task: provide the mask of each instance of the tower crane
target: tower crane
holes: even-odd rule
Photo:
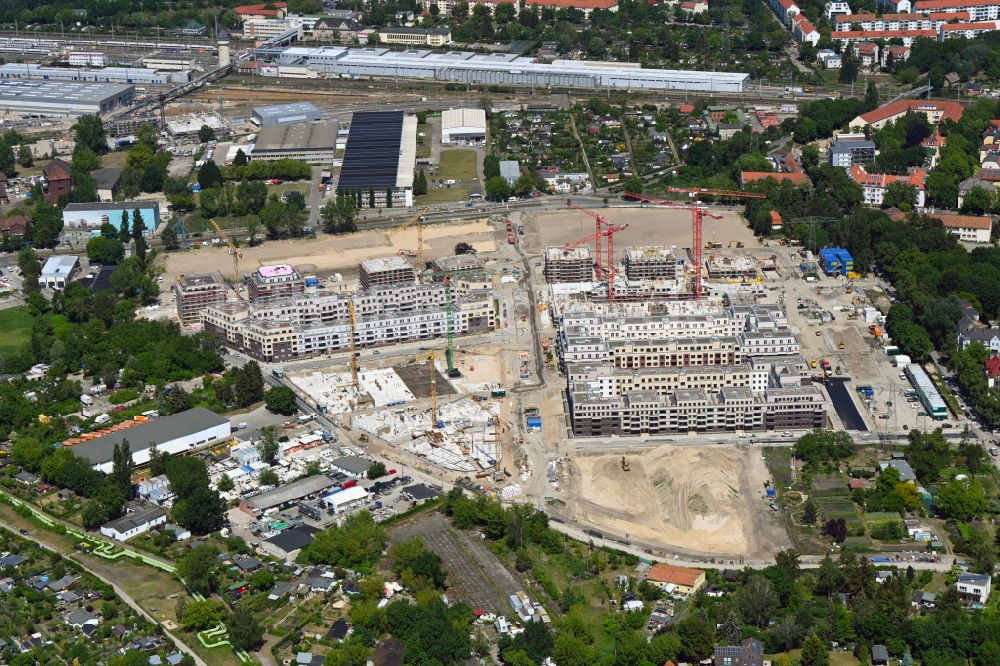
[[[726,190],[706,188],[686,188],[668,187],[667,190],[672,193],[686,193],[693,197],[699,194],[747,199],[764,199],[768,196],[761,193]],[[636,196],[629,193],[627,196]]]
[[[418,234],[417,239],[417,269],[418,275],[425,268],[423,254],[423,224],[424,216],[428,209],[422,208],[417,211],[402,224],[394,229],[394,231],[402,231],[408,228],[414,224],[417,224],[417,230]],[[391,238],[388,232],[385,234],[387,242],[391,243]],[[406,251],[401,250],[399,254],[404,254]]]
[[[234,289],[238,297],[242,298],[240,290],[239,261],[242,255],[233,241],[223,230],[217,222],[213,218],[209,218],[209,221],[219,235],[227,244],[233,259],[234,278]]]
[[[350,328],[349,334],[350,338],[351,368],[353,385],[356,390],[359,388],[358,371],[356,344],[356,312],[353,300],[353,295],[347,300]]]
[[[631,197],[650,204],[682,210],[690,210],[692,214],[693,240],[692,251],[693,262],[695,266],[695,300],[699,302],[702,298],[703,252],[702,234],[703,218],[707,216],[716,219],[722,219],[722,217],[703,208],[667,200],[654,199],[643,195],[631,193],[623,193],[623,196]]]
[[[436,382],[437,372],[434,364],[435,358],[435,354],[433,350],[428,350],[426,353],[416,356],[415,360],[419,362],[426,360],[430,382],[431,396],[431,412],[432,428],[437,429],[439,426],[439,418],[437,396],[437,387]]]
[[[575,205],[571,200],[567,199],[565,204],[569,208],[576,209],[591,217],[595,220],[595,232],[593,237],[596,241],[595,246],[595,267],[597,276],[600,277],[603,271],[600,238],[602,226],[610,226],[610,222],[598,213],[583,207]]]
[[[614,234],[627,229],[630,225],[626,223],[619,225],[615,225],[607,222],[607,227],[585,238],[565,244],[564,248],[568,250],[582,245],[589,244],[592,240],[596,240],[596,243],[599,248],[602,237],[606,238],[608,263],[605,269],[608,285],[608,297],[610,301],[615,301],[614,282],[615,275],[614,250]]]

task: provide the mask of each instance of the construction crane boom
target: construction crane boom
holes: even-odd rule
[[[610,224],[606,218],[591,210],[574,204],[571,200],[567,199],[566,202],[567,207],[579,210],[595,220],[595,233],[593,237],[597,242],[595,244],[595,264],[596,274],[600,277],[603,271],[602,260],[601,245],[599,240],[602,230],[602,226],[609,226]]]
[[[431,414],[432,428],[436,429],[439,425],[439,418],[437,397],[436,370],[434,363],[435,359],[435,352],[432,350],[416,357],[417,362],[426,359],[430,384],[431,410]]]
[[[348,308],[350,328],[349,334],[350,338],[351,368],[353,385],[355,389],[359,388],[357,357],[356,344],[356,311],[354,305],[353,296],[348,299]]]
[[[227,244],[233,259],[233,265],[234,273],[233,278],[234,282],[233,287],[239,298],[240,292],[239,260],[242,256],[237,247],[230,237],[226,234],[217,222],[213,218],[209,218],[209,221],[219,235]]]
[[[423,224],[424,216],[428,209],[422,208],[417,211],[401,225],[395,228],[395,231],[403,231],[416,223],[418,235],[417,238],[417,270],[418,274],[427,267],[424,264],[423,241]],[[391,243],[390,233],[386,233],[386,240]]]
[[[637,199],[643,202],[664,207],[669,207],[680,210],[690,210],[692,214],[692,227],[693,235],[692,258],[695,265],[695,279],[694,288],[696,301],[700,301],[702,297],[703,263],[703,244],[702,240],[703,230],[703,218],[707,216],[716,219],[722,219],[722,217],[701,207],[668,200],[657,199],[639,194],[624,192],[623,196]]]

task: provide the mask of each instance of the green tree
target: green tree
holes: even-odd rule
[[[978,516],[986,510],[986,500],[985,493],[981,485],[976,481],[954,479],[940,489],[934,497],[935,505],[943,517],[966,521]]]
[[[830,662],[828,651],[828,644],[814,633],[808,636],[803,643],[800,664],[803,666],[829,666]]]
[[[213,160],[207,160],[201,167],[198,173],[198,182],[202,191],[215,187],[222,187],[224,180],[220,170]]]
[[[226,618],[227,614],[226,607],[219,601],[212,599],[207,599],[203,601],[196,601],[188,603],[185,608],[182,623],[183,627],[190,631],[201,631],[216,626]]]
[[[244,166],[249,163],[248,159],[242,148],[239,148],[232,162],[233,166]]]
[[[270,389],[266,392],[264,397],[266,408],[273,413],[288,415],[294,414],[297,410],[297,405],[296,396],[293,390],[285,386],[278,386]]]
[[[681,641],[681,655],[692,661],[699,661],[707,657],[712,653],[714,642],[714,633],[713,629],[704,618],[696,614],[691,614],[680,622],[677,626],[677,632]]]
[[[128,440],[123,440],[120,445],[116,443],[113,450],[112,462],[113,466],[109,481],[115,485],[128,499],[133,495],[132,476],[134,469],[134,463]]]
[[[205,595],[211,594],[217,588],[218,550],[210,545],[201,545],[187,552],[177,561],[177,574],[192,591]]]
[[[367,478],[372,479],[376,479],[385,476],[387,471],[386,467],[383,463],[375,461],[371,464],[366,473]]]
[[[642,179],[634,174],[627,177],[622,180],[622,188],[624,192],[630,192],[636,194],[642,194],[644,186]]]
[[[41,272],[41,264],[34,249],[30,247],[25,247],[18,252],[18,267],[23,279],[22,284],[22,289],[26,294],[36,293],[40,291],[39,279]]]
[[[263,461],[269,464],[273,464],[277,457],[279,449],[279,444],[276,431],[273,426],[266,426],[261,429],[261,435],[255,445],[259,455]]]
[[[772,616],[778,602],[777,596],[774,591],[772,583],[764,575],[755,573],[750,576],[738,594],[738,600],[744,619],[749,623],[761,627],[765,627]]]
[[[231,491],[235,488],[235,484],[230,476],[224,473],[219,479],[216,485],[217,490],[220,492],[227,492]]]
[[[262,181],[256,181],[244,180],[237,185],[236,194],[237,199],[247,213],[254,214],[258,214],[267,202],[267,187]]]
[[[499,175],[488,179],[485,184],[486,195],[493,201],[506,201],[511,195],[511,189],[506,179]]]
[[[207,125],[202,125],[198,131],[198,138],[201,143],[208,143],[216,138],[216,134],[214,129]]]
[[[123,244],[119,239],[100,236],[89,238],[86,248],[88,258],[92,264],[101,264],[116,265],[124,259],[125,249]]]
[[[318,532],[306,550],[306,557],[311,562],[351,568],[361,571],[370,571],[371,567],[381,556],[385,540],[385,529],[376,523],[367,510],[346,517],[343,524]]]
[[[102,121],[99,116],[93,115],[81,115],[71,129],[73,131],[75,140],[77,144],[87,148],[96,154],[104,153],[107,149],[107,136]]]
[[[917,197],[917,193],[914,186],[898,181],[890,184],[885,193],[882,206],[885,208],[895,207],[902,211],[907,212],[912,210],[916,203]]]
[[[19,165],[25,168],[30,168],[33,164],[33,155],[30,146],[23,144],[19,148],[17,155],[17,161]]]
[[[266,486],[277,487],[280,483],[280,479],[276,472],[272,469],[266,469],[259,474],[259,482],[261,486]]]
[[[252,612],[242,604],[237,606],[235,610],[230,616],[227,625],[229,639],[234,649],[246,651],[255,651],[263,645],[264,628],[255,618]]]
[[[818,513],[816,504],[812,497],[809,497],[804,504],[803,509],[802,521],[804,525],[814,525],[818,517]]]
[[[235,379],[233,385],[233,393],[238,406],[247,407],[264,399],[264,382],[261,369],[257,361],[250,361],[235,372]]]
[[[176,220],[173,220],[166,225],[160,235],[160,239],[164,247],[168,251],[179,250],[180,244],[179,234]]]

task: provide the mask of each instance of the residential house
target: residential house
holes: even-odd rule
[[[810,183],[809,179],[805,172],[792,153],[787,153],[775,161],[776,170],[772,172],[741,172],[740,177],[741,186],[745,188],[748,184],[772,178],[778,181],[788,181],[797,186]]]
[[[0,238],[5,240],[12,237],[25,237],[30,227],[30,222],[26,216],[19,214],[14,214],[0,221]]]
[[[234,12],[243,20],[254,18],[272,19],[275,18],[282,18],[286,15],[287,5],[285,2],[273,2],[269,3],[244,5],[234,8]]]
[[[42,192],[45,203],[53,205],[58,203],[60,196],[67,194],[72,190],[72,178],[69,164],[61,159],[57,158],[43,166]]]
[[[961,573],[956,584],[956,589],[960,597],[966,602],[979,605],[985,605],[988,599],[991,589],[991,576],[985,574],[969,573]]]
[[[864,114],[859,115],[850,122],[851,129],[862,129],[868,126],[879,129],[910,112],[920,113],[924,115],[930,124],[936,124],[944,120],[951,120],[956,122],[961,119],[964,109],[960,102],[940,100],[904,99],[884,105]],[[869,35],[865,41],[880,38],[876,31],[859,31],[863,35]]]
[[[0,569],[7,568],[16,569],[27,560],[24,557],[15,553],[7,554],[0,558]]]
[[[32,473],[25,470],[23,470],[14,476],[14,480],[21,485],[29,486],[33,486],[39,482],[40,477]]]
[[[867,69],[873,69],[879,61],[879,48],[877,44],[873,42],[861,42],[853,45],[853,49],[858,58],[860,66]]]
[[[883,471],[890,467],[896,470],[899,474],[900,482],[907,483],[916,483],[916,476],[913,470],[907,461],[903,459],[895,459],[887,461],[879,461],[879,468]]]
[[[829,0],[824,7],[824,14],[827,19],[830,20],[837,16],[849,16],[852,12],[851,8],[848,2],[833,0]]]
[[[145,507],[141,505],[130,505],[129,512],[125,515],[104,525],[100,528],[103,535],[119,541],[124,541],[134,536],[148,531],[154,527],[166,523],[167,517],[166,513],[162,508],[155,506]]]
[[[342,641],[346,639],[350,632],[350,627],[345,618],[340,618],[334,622],[324,636],[327,640]]]
[[[908,60],[911,54],[911,48],[906,46],[894,45],[882,49],[880,63],[883,68],[888,68],[895,66]]]
[[[838,137],[830,146],[828,154],[830,165],[847,169],[856,164],[867,164],[873,162],[875,158],[876,148],[874,142],[864,139],[856,139],[844,140]]]
[[[100,616],[95,613],[81,609],[77,609],[68,613],[64,618],[66,624],[74,628],[81,628],[85,626],[90,625],[95,627],[100,624]]]
[[[1000,353],[1000,329],[994,328],[981,320],[978,312],[969,302],[962,302],[963,315],[956,324],[957,344],[958,349],[965,349],[974,342],[978,342],[995,355]]]
[[[995,352],[991,357],[984,362],[984,373],[989,387],[994,389],[997,385],[997,378],[1000,377],[1000,357]],[[3,566],[3,560],[0,558],[0,566]]]
[[[728,140],[743,130],[744,125],[737,123],[718,123],[716,127],[718,135],[721,140]]]
[[[985,216],[936,214],[933,218],[940,220],[946,231],[958,237],[963,242],[983,244],[990,243],[992,233],[993,221],[991,217]]]
[[[815,47],[818,43],[820,39],[820,33],[812,23],[803,14],[797,14],[791,18],[791,24],[793,36],[801,43],[808,43]]]
[[[713,666],[764,666],[764,653],[761,641],[755,638],[751,638],[743,641],[738,645],[715,647],[712,662]]]
[[[888,666],[889,660],[889,655],[886,645],[876,644],[872,646],[870,654],[872,666]]]
[[[911,606],[915,609],[933,609],[936,605],[936,594],[931,592],[923,591],[919,591],[911,598]]]
[[[861,187],[866,205],[881,206],[888,188],[895,183],[900,183],[913,187],[915,194],[914,205],[919,208],[924,208],[926,199],[926,182],[927,172],[923,169],[919,169],[910,175],[900,175],[868,173],[862,165],[854,165],[848,171],[848,176]]]
[[[45,585],[51,592],[58,593],[68,589],[75,585],[79,579],[79,576],[74,576],[68,574],[56,580],[47,581]]]
[[[818,51],[816,56],[818,61],[820,62],[824,69],[838,69],[842,68],[842,56],[831,49],[823,49]]]
[[[698,0],[694,1],[688,0],[680,3],[680,9],[685,13],[693,15],[704,13],[708,10],[708,3],[704,0]]]
[[[652,566],[645,579],[669,593],[676,593],[688,595],[696,592],[705,582],[705,572],[698,569],[686,568],[664,563],[659,563]]]

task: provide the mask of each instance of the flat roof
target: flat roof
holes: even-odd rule
[[[257,272],[262,276],[267,278],[293,275],[295,272],[294,268],[288,264],[278,264],[274,265],[264,266],[259,267]]]
[[[391,112],[360,112],[353,115],[340,174],[338,186],[349,190],[360,189],[365,192],[370,188],[384,189],[397,186],[398,166],[400,162],[404,115],[402,111]]]
[[[369,494],[367,489],[361,486],[353,486],[322,499],[327,504],[338,506],[346,504],[365,498]]]
[[[60,256],[52,256],[47,259],[41,271],[41,276],[66,276],[76,267],[79,261],[79,257],[71,255],[64,255]]]
[[[390,255],[390,256],[367,259],[361,262],[361,268],[369,273],[374,273],[386,271],[405,270],[413,270],[412,265],[407,261],[405,257],[397,255]]]
[[[310,102],[297,102],[293,103],[266,106],[253,107],[252,112],[261,117],[279,117],[285,115],[292,114],[296,115],[303,114],[310,114],[321,115],[321,111]]]
[[[114,447],[123,441],[128,439],[132,453],[148,449],[155,443],[165,442],[225,424],[229,424],[229,420],[203,407],[196,407],[179,413],[151,420],[145,423],[72,446],[72,452],[92,465],[102,464],[111,461]]]
[[[248,499],[248,503],[258,510],[264,510],[297,500],[310,495],[321,492],[335,485],[332,479],[324,475],[317,475],[304,478],[282,486]]]
[[[198,287],[210,285],[222,285],[222,282],[215,273],[202,273],[200,274],[179,275],[178,282],[184,287]]]
[[[336,144],[337,132],[337,122],[299,122],[264,126],[260,131],[255,142],[254,152],[274,150],[333,150]]]
[[[159,201],[155,200],[134,201],[108,202],[78,203],[68,203],[63,210],[68,212],[87,211],[93,211],[116,210],[114,211],[159,208]]]
[[[358,456],[342,456],[330,462],[333,467],[345,470],[353,474],[358,475],[366,473],[369,468],[372,464],[372,461]]]
[[[120,533],[124,533],[137,527],[140,527],[167,514],[162,508],[155,506],[146,507],[144,506],[119,518],[109,522],[101,527],[106,528],[113,529]]]
[[[106,83],[12,79],[0,80],[0,103],[5,101],[30,102],[51,102],[100,104],[108,99],[132,90],[133,85]]]

